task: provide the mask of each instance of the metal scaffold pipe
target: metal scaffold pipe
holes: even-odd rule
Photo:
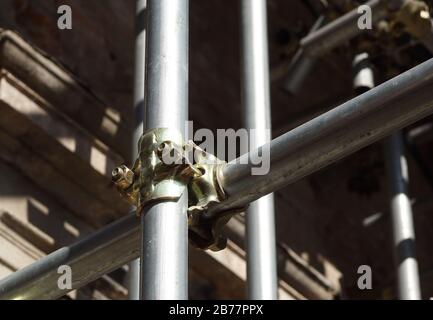
[[[270,172],[266,175],[251,175],[251,170],[257,166],[250,159],[250,154],[244,155],[226,165],[220,172],[220,180],[224,189],[230,197],[217,209],[240,207],[302,178],[372,143],[385,137],[395,131],[433,113],[433,58],[406,72],[343,104],[272,140],[269,144],[259,148],[260,153],[270,153],[269,164]]]
[[[284,89],[293,94],[297,94],[302,86],[306,78],[310,75],[314,68],[316,64],[318,57],[308,56],[302,47],[300,47],[295,54],[292,59],[288,68],[288,73],[284,80]],[[322,15],[317,20],[312,27],[310,31],[310,34],[318,30],[323,24],[326,18]]]
[[[306,79],[313,69],[317,59],[318,59],[343,43],[352,39],[360,34],[370,30],[360,28],[358,22],[363,12],[359,7],[323,26],[324,17],[320,17],[313,26],[309,34],[301,39],[298,50],[292,60],[283,87],[289,92],[293,94],[297,93]],[[385,18],[388,14],[388,0],[370,0],[362,6],[371,10],[371,22],[373,25]]]
[[[135,30],[136,34],[135,51],[135,62],[134,85],[134,96],[133,109],[134,113],[133,117],[135,121],[132,142],[132,159],[135,159],[138,155],[138,142],[143,132],[144,100],[145,96],[144,92],[145,82],[145,58],[146,36],[146,0],[137,0],[136,5],[136,15]],[[129,263],[128,278],[128,298],[131,300],[139,300],[140,269],[140,263],[139,258]]]
[[[135,214],[128,214],[127,216],[109,225],[72,245],[61,248],[30,265],[14,273],[0,281],[0,300],[26,300],[39,299],[43,300],[60,298],[70,291],[77,289],[121,267],[125,264],[139,257],[140,243],[140,223]],[[63,265],[71,266],[72,274],[72,290],[60,289],[58,285],[59,274],[57,269]]]
[[[185,132],[185,124],[188,119],[188,48],[189,0],[148,0],[148,37],[146,59],[147,76],[146,81],[146,98],[144,122],[146,130],[157,128],[168,128],[181,133]],[[171,201],[159,202],[146,208],[141,215],[141,225],[142,229],[140,262],[141,274],[140,295],[142,299],[187,299],[188,253],[188,231],[187,216],[188,194],[186,186],[178,201]]]
[[[359,27],[358,22],[361,15],[357,7],[356,8],[317,30],[309,34],[301,40],[300,47],[304,50],[306,55],[314,57],[320,57],[344,42],[349,40],[369,29],[363,29]],[[371,0],[363,5],[371,9],[371,21],[373,25],[388,15],[388,0]]]
[[[249,129],[250,147],[254,149],[268,143],[271,139],[271,122],[270,99],[267,16],[266,0],[243,0],[241,5],[242,21],[242,63],[243,104],[244,122],[247,129]],[[264,300],[277,299],[277,268],[274,207],[274,198],[272,192],[250,204],[246,216],[247,271],[248,297],[255,300],[259,299]]]
[[[390,201],[394,251],[397,277],[398,297],[403,300],[421,300],[419,275],[418,266],[415,253],[415,234],[413,224],[413,214],[407,188],[409,177],[407,164],[404,149],[403,136],[401,131],[393,133],[390,137],[385,139],[385,152],[391,200]],[[354,60],[354,87],[357,92],[365,92],[374,88],[374,72],[367,53],[363,53],[356,56]]]
[[[413,216],[411,203],[408,194],[407,186],[409,178],[406,158],[404,154],[403,135],[399,132],[394,134],[386,140],[386,147],[387,167],[391,199],[390,203],[394,250],[394,256],[396,268],[398,295],[399,299],[406,300],[421,300],[421,295],[419,273],[415,250],[415,232],[413,224]]]
[[[238,208],[262,197],[319,170],[372,143],[377,141],[410,124],[433,113],[433,58],[408,71],[278,137],[259,149],[265,152],[269,149],[269,173],[265,175],[251,175],[251,170],[255,165],[249,162],[249,153],[225,165],[219,173],[221,185],[229,197],[220,204],[215,206],[214,210],[222,210],[226,208]],[[78,243],[61,249],[0,281],[0,299],[23,298],[55,298],[64,295],[67,291],[58,289],[57,282],[58,277],[57,268],[63,264],[70,265],[74,273],[73,289],[78,288],[138,257],[139,221],[131,215],[104,228]],[[249,164],[243,164],[246,159]]]

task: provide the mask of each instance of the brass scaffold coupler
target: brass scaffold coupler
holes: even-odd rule
[[[136,207],[137,216],[142,215],[145,208],[158,202],[169,201],[178,201],[187,187],[188,193],[188,212],[189,238],[191,244],[202,249],[208,249],[216,251],[226,248],[226,239],[222,235],[222,229],[234,214],[245,211],[245,208],[240,208],[228,210],[218,210],[218,204],[225,200],[227,196],[221,187],[217,177],[217,169],[226,163],[213,155],[208,153],[201,149],[191,141],[185,144],[181,134],[177,131],[165,128],[157,128],[145,132],[139,140],[139,155],[131,169],[123,165],[114,169],[112,173],[112,180],[123,197]],[[212,208],[212,214],[205,213]]]

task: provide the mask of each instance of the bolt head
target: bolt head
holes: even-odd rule
[[[113,181],[117,181],[122,178],[123,174],[123,171],[121,167],[117,167],[113,169],[112,174],[112,179]]]

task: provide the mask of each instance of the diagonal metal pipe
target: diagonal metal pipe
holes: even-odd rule
[[[359,7],[322,26],[325,17],[320,17],[313,26],[308,35],[301,39],[298,50],[290,63],[288,73],[284,81],[283,88],[290,93],[295,94],[297,93],[306,79],[313,69],[318,59],[340,45],[352,39],[361,34],[370,30],[366,29],[362,29],[357,25],[363,11],[358,10],[363,7]],[[379,21],[387,17],[390,4],[387,0],[370,0],[362,6],[371,8],[371,21],[374,26]]]
[[[243,164],[240,160],[248,160],[249,153],[225,165],[220,171],[220,182],[228,195],[227,199],[213,210],[222,210],[228,208],[240,207],[321,169],[370,144],[420,119],[433,113],[433,58],[410,70],[280,136],[259,149],[270,152],[270,172],[266,175],[251,175],[251,169],[256,166],[252,163]],[[71,266],[73,273],[73,289],[78,288],[119,267],[139,256],[140,221],[132,215],[128,216],[104,228],[76,244],[63,248],[0,281],[0,299],[55,299],[67,293],[57,287],[58,266],[65,264]]]
[[[229,196],[227,200],[219,206],[217,210],[234,207],[240,207],[302,178],[374,142],[383,138],[396,130],[404,127],[432,113],[433,103],[433,58],[343,104],[274,139],[268,144],[258,149],[260,154],[270,152],[270,172],[266,175],[251,175],[251,170],[257,166],[250,160],[251,152],[227,164],[220,172],[220,182]]]
[[[328,52],[344,42],[349,40],[362,33],[369,30],[361,29],[358,25],[358,20],[361,16],[361,14],[358,7],[329,23],[317,30],[308,34],[308,35],[301,40],[300,46],[305,52],[306,56],[319,57]],[[387,16],[388,12],[389,4],[388,0],[371,0],[363,5],[371,8],[371,21],[373,25]]]
[[[139,257],[140,245],[140,221],[133,213],[109,225],[72,245],[61,248],[30,265],[14,273],[0,282],[0,299],[15,299],[19,300],[38,299],[56,299],[75,289],[79,288]],[[58,268],[63,265],[71,266],[72,273],[72,290],[60,290],[57,283],[59,277]]]

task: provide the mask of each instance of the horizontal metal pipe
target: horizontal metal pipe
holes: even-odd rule
[[[416,67],[396,77],[277,138],[259,149],[270,151],[270,172],[266,175],[251,175],[252,164],[242,164],[249,156],[247,154],[225,165],[220,172],[220,181],[228,195],[227,200],[215,207],[219,210],[226,208],[240,207],[322,168],[428,115],[433,113],[433,58]],[[131,215],[108,226],[76,244],[61,249],[0,281],[0,299],[22,298],[20,299],[55,298],[64,295],[67,291],[57,288],[58,268],[62,263],[72,267],[73,289],[78,288],[138,257],[139,253],[139,220]]]

